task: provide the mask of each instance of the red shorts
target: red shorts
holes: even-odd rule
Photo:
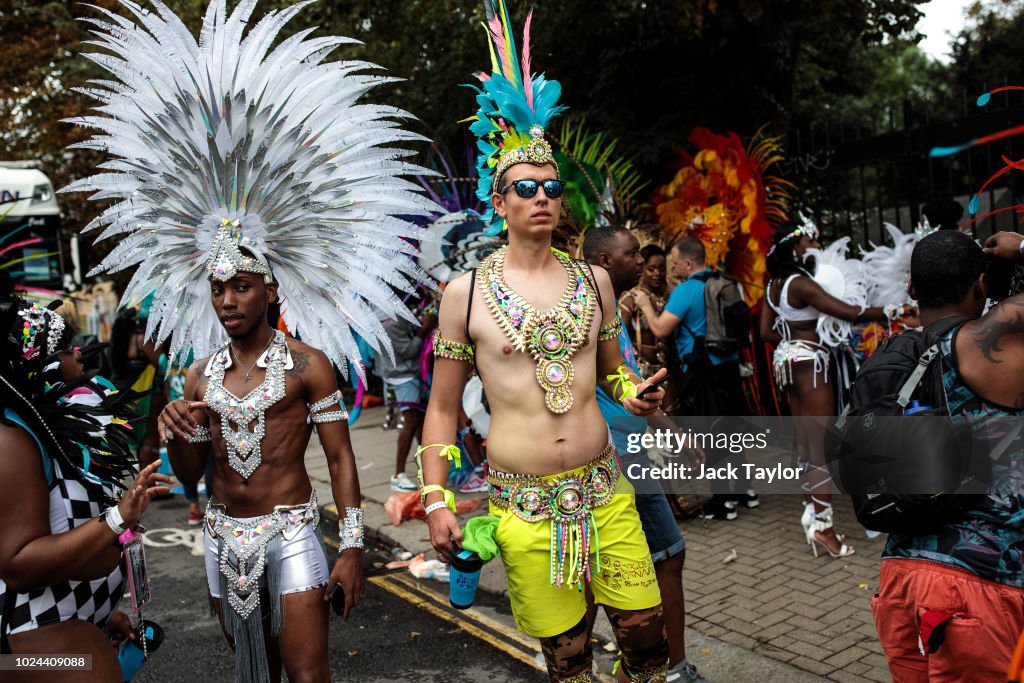
[[[985,580],[970,572],[931,561],[904,559],[883,559],[879,593],[872,600],[873,617],[894,683],[951,681],[1004,683],[1015,646],[1024,626],[1024,590]],[[922,654],[921,647],[932,650],[929,654]]]

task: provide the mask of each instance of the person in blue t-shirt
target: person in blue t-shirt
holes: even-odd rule
[[[669,645],[669,664],[668,679],[682,683],[707,683],[695,666],[687,661],[685,651],[685,611],[682,578],[686,544],[664,492],[642,493],[638,487],[635,501],[652,559],[662,600],[664,618]],[[625,227],[607,226],[588,230],[583,245],[583,256],[592,266],[604,268],[609,274],[617,302],[623,293],[636,286],[644,263],[637,238]],[[629,433],[646,432],[648,421],[663,428],[676,428],[663,414],[644,418],[631,415],[621,404],[599,388],[597,395],[598,404],[608,424],[614,445],[625,465],[635,462],[648,463],[646,450],[630,455],[627,447]],[[625,328],[619,330],[618,338],[623,360],[639,375],[639,359]]]
[[[641,293],[636,298],[637,305],[649,322],[650,329],[659,339],[675,335],[676,347],[683,370],[683,377],[680,386],[680,402],[689,414],[700,416],[737,416],[745,414],[738,356],[735,352],[727,355],[716,355],[705,349],[704,341],[707,325],[705,298],[706,281],[713,271],[706,265],[705,247],[699,239],[689,236],[681,239],[671,248],[670,259],[674,274],[683,280],[672,292],[661,314],[656,313],[648,297]],[[712,485],[713,501],[705,509],[705,518],[731,520],[737,518],[737,504],[741,503],[752,509],[760,503],[752,490],[733,494],[728,480],[715,480]],[[714,465],[728,460],[738,465],[745,461],[745,455],[724,453],[709,453],[709,459]]]

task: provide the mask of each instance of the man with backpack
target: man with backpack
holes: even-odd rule
[[[686,413],[697,416],[741,416],[745,411],[737,351],[749,342],[750,316],[737,284],[712,271],[706,264],[705,247],[699,239],[687,235],[671,248],[670,257],[673,273],[683,280],[672,292],[661,314],[656,313],[645,293],[638,293],[635,302],[649,322],[650,330],[660,339],[675,334],[677,351],[683,368],[680,397]],[[731,484],[725,480],[712,480],[713,501],[705,509],[705,518],[731,520],[738,516],[737,502],[752,508],[760,504],[753,490],[735,494],[731,493]],[[745,462],[745,455],[725,452],[707,454],[709,466],[718,466],[729,462],[738,466]]]
[[[889,486],[864,490],[849,454],[840,452],[839,469],[851,476],[841,483],[853,496],[859,519],[867,526],[891,532],[882,555],[879,592],[872,602],[874,619],[894,681],[962,680],[1004,681],[1015,643],[1024,625],[1024,449],[1021,428],[1024,411],[1024,295],[1009,296],[982,317],[988,290],[985,253],[969,236],[956,231],[941,231],[924,238],[913,250],[909,291],[919,304],[923,332],[910,331],[893,338],[865,364],[855,380],[849,415],[859,427],[842,430],[843,438],[855,440],[888,417],[904,437],[895,444],[896,456],[862,463]],[[960,483],[983,482],[975,494],[965,494],[963,483],[941,488],[959,495],[909,495],[928,493],[907,474],[901,479],[892,473],[909,464],[923,477],[959,468]],[[1024,235],[1000,232],[985,243],[989,258],[1020,262]],[[950,440],[927,440],[927,433],[947,430],[970,429],[970,468],[960,468],[958,447]]]

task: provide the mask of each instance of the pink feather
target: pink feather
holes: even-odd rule
[[[504,36],[505,31],[500,16],[497,12],[488,22],[488,27],[495,45],[495,49],[500,61],[503,75],[507,78],[514,81],[514,76],[515,66],[512,62],[511,53]]]
[[[525,93],[527,102],[532,109],[534,105],[533,98],[530,43],[530,30],[532,19],[533,9],[528,12],[524,27],[522,66],[523,89]]]

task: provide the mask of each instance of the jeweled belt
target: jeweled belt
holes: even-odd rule
[[[225,506],[209,502],[206,513],[206,523],[210,533],[224,541],[220,550],[219,569],[227,581],[227,601],[242,620],[246,619],[259,605],[259,579],[265,574],[267,545],[280,533],[287,542],[293,539],[307,524],[312,523],[315,528],[319,523],[319,511],[315,489],[308,503],[294,506],[276,506],[271,513],[250,519],[240,520],[227,515]],[[236,559],[236,568],[231,565],[231,555]]]
[[[544,477],[501,472],[493,470],[488,473],[489,499],[494,505],[509,510],[522,520],[532,523],[551,520],[551,584],[560,587],[567,584],[581,586],[584,579],[589,581],[591,577],[590,554],[591,550],[590,531],[594,534],[593,548],[597,556],[597,571],[600,571],[598,533],[593,517],[593,510],[611,501],[620,475],[612,446],[608,444],[597,457],[588,464],[564,474]]]

